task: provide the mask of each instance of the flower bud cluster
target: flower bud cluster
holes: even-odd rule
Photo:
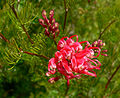
[[[101,50],[101,55],[106,56],[108,55],[103,53],[107,52],[107,50],[103,50],[103,48],[105,45],[106,44],[101,41],[103,40],[99,40],[94,42],[93,41],[92,47],[99,47]],[[93,50],[97,53],[99,51],[97,50]]]
[[[95,47],[91,45],[89,45],[91,44],[87,41],[78,42],[78,36],[76,35],[74,35],[70,37],[65,37],[61,38],[61,39],[58,43],[57,47],[58,51],[55,53],[55,57],[50,59],[49,61],[48,68],[48,73],[47,71],[46,75],[49,76],[56,73],[57,72],[61,73],[61,74],[66,77],[64,78],[67,80],[67,84],[69,87],[69,80],[75,78],[79,78],[77,79],[81,78],[81,74],[89,75],[92,76],[96,77],[96,73],[92,70],[95,69],[101,70],[100,69],[101,63],[96,59],[99,55],[101,50],[99,47]],[[57,77],[49,79],[49,82],[52,83],[58,80],[60,78]],[[74,37],[76,36],[77,39],[76,42],[72,39]],[[85,48],[84,49],[82,43],[86,43],[85,46]],[[94,50],[98,50],[97,54],[96,52],[95,54]]]
[[[60,31],[59,30],[59,25],[56,21],[55,23],[55,19],[53,18],[54,14],[54,10],[51,10],[49,14],[49,20],[46,15],[46,11],[44,9],[42,12],[42,16],[44,19],[45,20],[41,19],[38,20],[41,25],[45,28],[45,32],[44,30],[45,35],[47,35],[49,37],[54,39],[54,38],[58,36]]]

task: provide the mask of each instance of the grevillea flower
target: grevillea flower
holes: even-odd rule
[[[44,19],[45,20],[41,19],[38,20],[41,25],[45,28],[45,32],[44,30],[45,35],[46,35],[51,38],[54,38],[58,36],[59,34],[59,25],[56,21],[55,23],[55,19],[53,18],[54,14],[54,10],[51,10],[49,14],[49,20],[46,15],[46,11],[44,9],[42,12],[42,16]]]
[[[99,46],[94,47],[94,45],[89,45],[91,44],[87,41],[78,42],[78,36],[76,35],[74,35],[70,37],[65,37],[61,38],[59,42],[58,43],[57,47],[58,51],[55,53],[55,57],[54,57],[49,60],[48,69],[48,73],[47,71],[46,75],[49,76],[56,73],[57,72],[61,73],[65,78],[67,80],[67,84],[69,87],[69,80],[75,78],[81,78],[81,74],[89,75],[92,76],[96,77],[96,73],[92,70],[95,69],[100,70],[101,63],[96,59],[100,54],[101,50]],[[60,79],[60,76],[57,76],[57,77],[49,79],[49,82],[52,83],[53,83],[59,79]],[[76,42],[71,38],[76,37]],[[84,43],[85,45],[83,48]],[[98,52],[95,52],[96,51]]]

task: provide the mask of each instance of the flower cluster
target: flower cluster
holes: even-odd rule
[[[79,78],[77,79],[81,78],[80,75],[83,74],[92,76],[96,77],[96,73],[92,70],[95,69],[101,70],[100,69],[101,63],[96,59],[99,55],[101,50],[99,47],[95,47],[91,45],[89,45],[91,44],[87,41],[78,42],[78,36],[76,35],[74,35],[70,37],[65,37],[61,38],[61,39],[58,43],[57,47],[58,51],[55,53],[55,57],[50,59],[49,61],[48,68],[48,73],[47,71],[46,75],[49,76],[56,73],[57,72],[58,72],[65,76],[66,81],[67,79],[67,84],[69,87],[69,80],[75,78]],[[50,83],[53,83],[59,79],[60,79],[60,76],[56,77],[54,77],[50,79],[49,80]],[[72,38],[76,36],[76,43]],[[97,51],[95,54],[96,49]]]
[[[38,20],[41,25],[45,28],[45,32],[44,30],[45,34],[46,35],[51,38],[53,39],[57,36],[58,36],[60,31],[59,30],[59,25],[56,21],[55,23],[55,19],[53,18],[54,14],[54,10],[51,10],[49,14],[49,20],[46,15],[46,11],[44,9],[42,12],[42,16],[44,19],[45,20],[41,19]]]
[[[92,45],[92,47],[99,47],[102,51],[101,50],[101,55],[106,56],[108,55],[103,53],[107,52],[107,50],[103,50],[103,48],[105,45],[106,44],[101,41],[103,40],[97,40],[99,41],[95,41]],[[99,52],[97,51],[99,50],[95,50],[95,53]]]

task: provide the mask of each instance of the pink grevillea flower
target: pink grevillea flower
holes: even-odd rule
[[[45,34],[46,35],[51,38],[54,38],[58,36],[59,34],[59,25],[56,21],[55,23],[55,19],[53,18],[54,14],[54,10],[51,10],[49,14],[49,20],[46,15],[46,11],[44,9],[42,12],[42,16],[44,19],[45,20],[41,19],[38,20],[41,25],[45,28],[45,32],[44,30]]]
[[[99,46],[94,47],[94,45],[89,45],[91,44],[87,41],[78,42],[78,36],[76,35],[74,35],[70,37],[65,37],[61,38],[59,42],[58,43],[57,47],[58,51],[55,53],[55,57],[54,57],[49,60],[48,68],[48,72],[46,74],[47,76],[51,76],[51,75],[56,73],[57,72],[58,72],[64,76],[67,81],[67,85],[69,86],[69,80],[75,78],[81,78],[81,74],[88,75],[95,77],[96,77],[96,73],[92,70],[95,69],[100,70],[101,63],[97,60],[97,58],[100,54],[101,50]],[[51,83],[53,83],[62,77],[58,76],[57,77],[49,79],[50,84]],[[76,42],[71,38],[76,37]],[[82,46],[85,45],[84,47]],[[98,52],[95,52],[96,51]]]

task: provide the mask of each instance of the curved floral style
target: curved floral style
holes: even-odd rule
[[[93,46],[95,45],[89,45],[91,44],[87,41],[78,42],[78,36],[76,35],[74,35],[70,37],[65,37],[61,38],[59,42],[58,43],[57,47],[58,51],[55,53],[55,57],[50,59],[49,61],[48,68],[48,73],[47,71],[46,75],[49,76],[58,72],[65,76],[66,81],[67,79],[67,84],[69,87],[69,80],[74,78],[78,78],[79,79],[82,73],[83,74],[88,75],[96,77],[96,73],[92,70],[95,69],[101,70],[100,69],[101,63],[96,59],[100,54],[101,50],[99,46],[95,47]],[[49,82],[52,83],[53,83],[59,79],[60,79],[60,76],[57,77],[49,79]],[[71,38],[76,37],[76,42]],[[84,46],[82,45],[85,44]],[[96,51],[98,52],[95,52]]]

